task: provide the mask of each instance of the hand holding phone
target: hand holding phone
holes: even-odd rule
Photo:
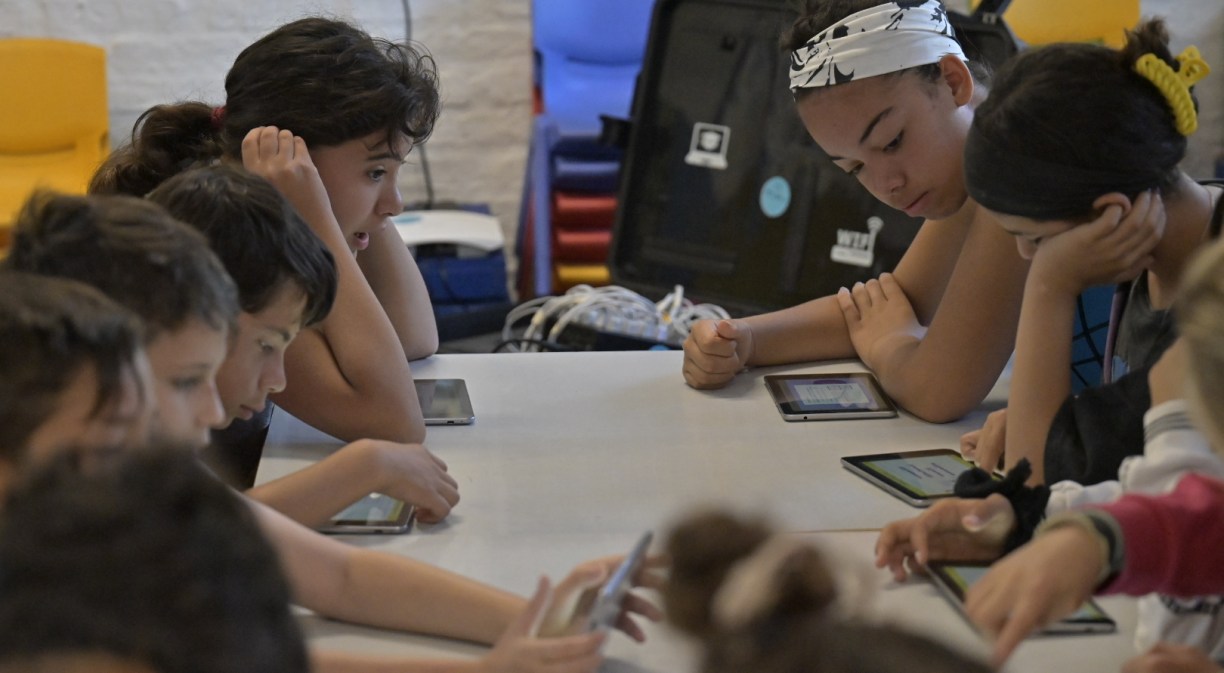
[[[612,559],[590,562],[581,565],[557,586],[554,604],[537,629],[538,635],[553,637],[606,631],[616,626],[625,605],[625,600],[634,583],[635,578],[646,563],[646,556],[653,534],[647,531],[637,542],[631,552],[618,563]],[[647,605],[645,611],[640,603],[634,608],[650,619],[657,619],[662,615],[652,606]],[[629,635],[639,640],[644,636],[634,631],[628,631]],[[612,563],[616,563],[615,569],[607,570]]]

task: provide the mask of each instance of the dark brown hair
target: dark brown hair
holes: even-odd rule
[[[60,395],[85,368],[92,367],[98,379],[97,401],[93,410],[96,415],[115,402],[124,377],[133,371],[136,359],[142,351],[143,333],[139,318],[95,289],[77,282],[2,269],[0,273],[0,366],[0,457],[15,463],[20,461],[29,437],[55,411]]]
[[[1075,43],[1047,45],[1018,55],[997,72],[988,98],[976,108],[970,134],[989,141],[996,155],[1028,158],[1050,165],[1115,176],[1113,185],[1092,183],[1077,200],[1085,205],[1084,212],[1064,214],[1069,220],[1092,216],[1090,203],[1109,191],[1128,191],[1121,186],[1136,181],[1165,190],[1179,180],[1179,164],[1186,152],[1186,138],[1178,132],[1170,105],[1155,85],[1134,71],[1134,64],[1141,55],[1151,52],[1177,70],[1179,65],[1168,49],[1168,33],[1161,19],[1143,22],[1134,32],[1128,32],[1126,45],[1121,51],[1098,45]],[[968,181],[984,190],[991,190],[992,183],[1016,178],[992,169],[981,175],[967,174]],[[1034,201],[1041,200],[1041,193],[1032,195]]]
[[[289,203],[269,182],[240,168],[220,164],[192,169],[171,178],[148,195],[149,200],[162,206],[172,215],[203,233],[236,284],[242,311],[254,314],[266,308],[288,282],[294,284],[307,297],[301,323],[305,327],[326,318],[334,301],[338,280],[333,257]]]
[[[436,71],[432,57],[418,48],[377,39],[345,21],[314,17],[287,23],[241,51],[225,80],[227,98],[221,111],[200,101],[150,107],[136,122],[130,143],[113,153],[94,176],[89,191],[97,193],[117,192],[142,196],[173,175],[199,163],[222,157],[241,157],[241,141],[252,128],[271,125],[294,132],[312,148],[335,145],[381,132],[389,144],[397,141],[401,133],[417,145],[430,135],[440,109]]]
[[[217,329],[227,329],[235,320],[239,309],[235,286],[201,234],[170,216],[161,206],[128,196],[71,196],[44,192],[33,194],[17,217],[11,250],[5,263],[10,269],[74,279],[94,287],[137,314],[144,322],[148,341],[164,332],[177,330],[191,320],[199,320]]]

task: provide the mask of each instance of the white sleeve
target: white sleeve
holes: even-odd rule
[[[1120,467],[1120,481],[1125,492],[1161,493],[1170,491],[1181,477],[1190,472],[1224,479],[1224,461],[1213,452],[1205,436],[1194,427],[1187,412],[1187,403],[1183,400],[1171,400],[1150,409],[1144,414],[1145,446],[1144,455],[1127,458]]]

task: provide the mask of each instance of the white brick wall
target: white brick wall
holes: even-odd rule
[[[241,48],[279,24],[304,15],[320,12],[352,18],[373,34],[398,40],[405,34],[400,0],[52,0],[0,0],[0,36],[42,35],[94,42],[108,48],[112,135],[117,141],[126,137],[138,113],[155,103],[190,98],[221,102],[223,76]],[[516,227],[530,121],[530,0],[412,0],[414,37],[428,46],[438,61],[445,111],[428,146],[437,197],[491,203],[510,240]],[[1178,44],[1196,43],[1217,72],[1198,87],[1203,110],[1202,128],[1194,139],[1187,167],[1196,174],[1207,174],[1224,147],[1224,4],[1218,0],[1143,0],[1143,15],[1159,14],[1168,17]],[[423,199],[422,181],[414,163],[405,168],[403,182],[407,200]]]

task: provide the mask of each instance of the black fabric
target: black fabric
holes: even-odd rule
[[[1153,167],[1130,167],[1118,170],[1072,166],[1020,155],[1004,148],[975,126],[971,127],[965,143],[963,166],[967,192],[977,203],[992,211],[1044,221],[1075,218],[1094,212],[1093,202],[1102,194],[1113,192],[1134,195],[1159,186],[1164,174]]]
[[[275,405],[269,402],[263,412],[246,421],[236,420],[223,430],[216,430],[211,433],[212,443],[202,452],[201,457],[205,464],[227,484],[239,490],[246,490],[254,486],[255,480]]]
[[[960,498],[983,499],[996,492],[1008,499],[1015,515],[1016,524],[1005,543],[1005,552],[1010,552],[1029,540],[1044,517],[1045,508],[1051,493],[1046,485],[1031,487],[1024,485],[1033,472],[1028,459],[1022,459],[1000,480],[995,479],[991,473],[976,467],[961,474],[954,485],[954,494]]]
[[[1086,485],[1117,479],[1120,463],[1128,456],[1142,454],[1144,446],[1143,415],[1151,405],[1148,374],[1152,365],[1148,364],[1123,376],[1110,385],[1089,389],[1064,401],[1053,420],[1046,442],[1044,465],[1046,483],[1069,480]]]

